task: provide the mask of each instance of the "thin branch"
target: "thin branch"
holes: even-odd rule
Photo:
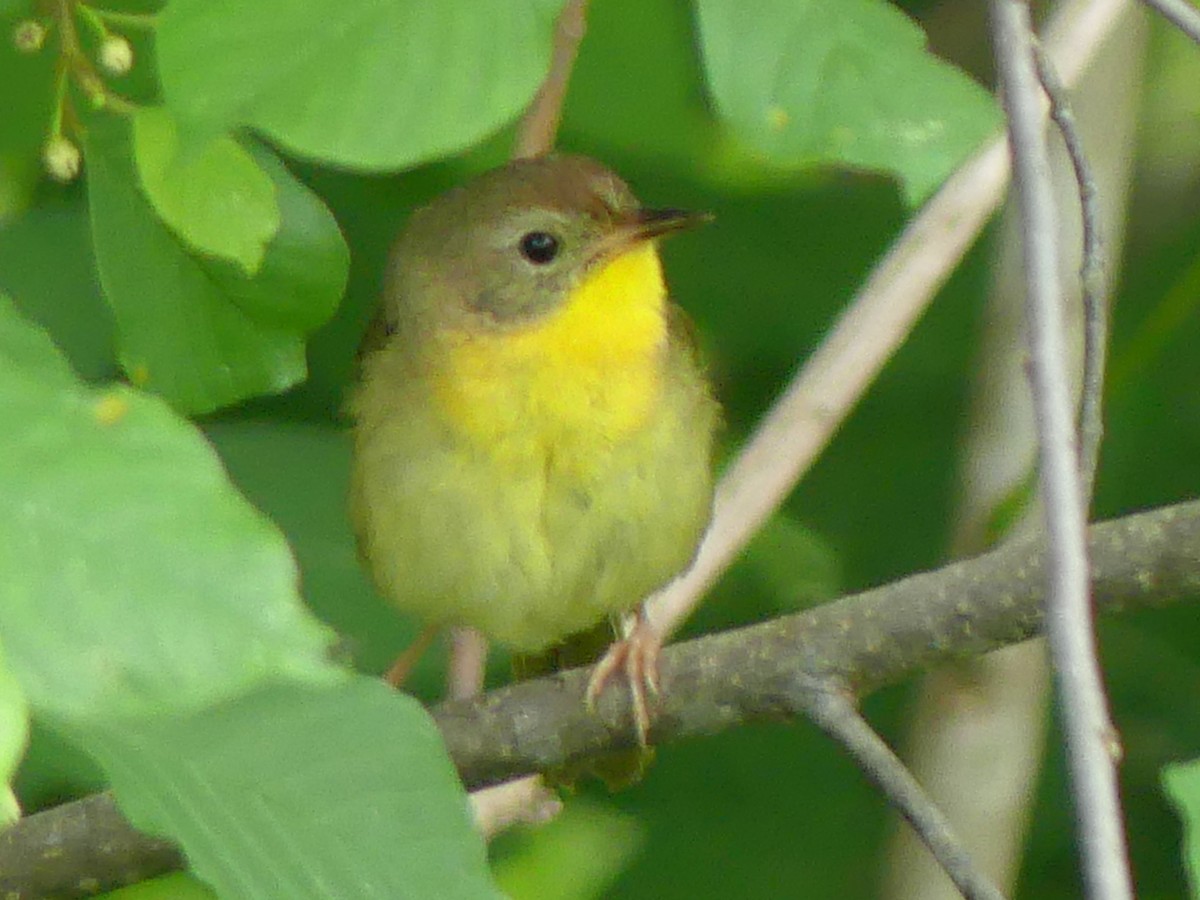
[[[1036,636],[1042,629],[1046,580],[1043,549],[1039,541],[1026,538],[981,556],[832,602],[799,614],[670,646],[662,652],[663,705],[652,735],[660,742],[710,735],[755,721],[789,719],[803,713],[803,696],[815,685],[864,695],[924,668],[973,656]],[[475,700],[446,702],[432,711],[465,784],[473,789],[603,752],[636,746],[627,694],[613,690],[602,696],[597,714],[588,713],[582,700],[590,672],[578,669],[505,687]],[[1200,500],[1094,525],[1089,532],[1094,598],[1098,609],[1106,612],[1200,601]],[[0,896],[19,899],[70,894],[76,885],[88,879],[95,893],[129,883],[115,858],[98,868],[97,849],[102,839],[86,825],[96,810],[113,803],[103,794],[34,814],[0,834]],[[154,857],[151,839],[117,841],[113,853],[138,862]],[[133,881],[149,877],[179,866],[179,856],[157,858],[159,869],[141,865]]]
[[[1062,713],[1073,796],[1077,810],[1080,848],[1088,897],[1100,900],[1132,898],[1114,758],[1115,731],[1110,719],[1095,647],[1089,593],[1084,510],[1069,383],[1057,245],[1058,226],[1034,55],[1030,11],[1024,0],[990,0],[991,21],[1000,86],[1007,115],[1023,241],[1027,292],[1026,304],[1031,354],[1030,372],[1039,440],[1040,484],[1051,565],[1048,573],[1047,628]]]
[[[998,205],[1008,181],[1008,156],[1001,136],[961,167],[908,225],[815,353],[809,358],[727,470],[718,487],[713,519],[691,568],[647,602],[649,622],[664,638],[672,634],[813,462],[890,357],[896,351]],[[1075,0],[1062,6],[1047,29],[1046,50],[1067,85],[1073,84],[1120,17],[1126,0]]]
[[[974,864],[966,848],[955,835],[950,823],[929,798],[903,763],[855,709],[849,697],[839,691],[819,685],[809,692],[803,707],[814,723],[850,752],[857,764],[912,826],[966,900],[1003,900],[1002,893]]]
[[[550,68],[546,77],[526,112],[519,127],[513,153],[513,158],[524,158],[544,155],[553,149],[572,68],[586,28],[587,0],[568,0],[557,20]]]
[[[1061,136],[1072,166],[1079,193],[1082,239],[1081,281],[1084,318],[1084,340],[1083,371],[1078,425],[1081,479],[1085,514],[1093,491],[1103,433],[1103,397],[1108,335],[1108,305],[1106,291],[1105,254],[1098,189],[1065,89],[1040,44],[1035,42],[1034,55],[1038,78],[1050,105],[1050,114]]]
[[[560,797],[550,788],[544,784],[540,776],[535,775],[515,779],[501,784],[480,788],[470,794],[473,819],[479,831],[487,841],[516,824],[538,825],[545,824],[558,816],[563,807]]]
[[[1200,45],[1200,10],[1185,0],[1141,0],[1144,4],[1160,14],[1192,40]]]

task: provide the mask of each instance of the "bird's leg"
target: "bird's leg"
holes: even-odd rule
[[[607,682],[620,670],[629,686],[635,727],[639,744],[646,747],[652,717],[647,697],[657,698],[660,693],[658,658],[662,645],[662,637],[649,622],[643,606],[639,605],[635,611],[623,615],[620,621],[624,637],[614,642],[595,666],[587,687],[586,700],[589,709],[593,709]]]
[[[449,662],[447,672],[447,696],[452,699],[469,699],[479,696],[483,690],[488,649],[487,638],[475,628],[461,627],[452,630]]]
[[[438,626],[431,625],[424,628],[404,651],[394,661],[384,676],[384,681],[393,687],[398,689],[402,687],[413,670],[432,644],[440,630]]]

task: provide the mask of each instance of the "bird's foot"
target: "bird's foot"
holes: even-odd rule
[[[662,645],[662,638],[648,621],[640,608],[623,622],[625,636],[613,643],[605,654],[596,664],[588,683],[585,700],[589,710],[594,710],[596,702],[610,679],[620,671],[629,687],[635,727],[639,744],[646,747],[652,720],[649,698],[657,699],[661,692],[658,668],[658,658]]]

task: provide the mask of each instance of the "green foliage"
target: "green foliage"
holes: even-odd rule
[[[745,566],[759,582],[759,590],[773,599],[775,612],[793,612],[834,596],[842,580],[837,555],[821,535],[791,515],[781,512],[770,518],[755,536],[743,555]]]
[[[192,254],[176,234],[163,223],[140,190],[131,152],[129,128],[123,121],[102,117],[92,123],[86,137],[92,228],[98,271],[117,324],[123,366],[135,383],[163,393],[181,408],[195,412],[209,411],[250,395],[282,390],[305,377],[303,334],[332,314],[344,286],[347,251],[335,224],[323,205],[265,151],[256,156],[273,183],[282,217],[281,227],[253,278],[231,263]]]
[[[27,325],[7,301],[0,305],[0,403],[8,420],[0,436],[0,487],[9,511],[0,521],[0,579],[6,585],[0,619],[8,659],[37,713],[71,721],[195,709],[246,690],[266,678],[284,676],[320,683],[338,676],[324,659],[330,636],[299,603],[296,567],[282,535],[231,488],[211,448],[159,400],[122,386],[100,389],[82,386],[43,333]]]
[[[11,823],[20,817],[20,808],[17,800],[9,785],[25,751],[29,728],[27,704],[19,681],[0,653],[0,829]]]
[[[1162,775],[1163,784],[1184,823],[1184,834],[1183,853],[1190,880],[1192,898],[1200,898],[1200,759],[1187,763],[1174,764],[1166,767]]]
[[[920,203],[1001,122],[991,97],[959,72],[925,51],[922,30],[888,2],[876,0],[697,0],[699,29],[709,84],[717,111],[753,149],[778,163],[796,165],[837,162],[898,175],[910,203]]]
[[[142,831],[174,837],[187,849],[190,866],[223,896],[259,900],[302,900],[395,898],[465,900],[498,896],[491,886],[483,846],[471,823],[467,800],[441,744],[440,734],[420,705],[372,678],[358,677],[334,687],[315,689],[296,686],[267,688],[188,717],[162,717],[89,726],[80,735],[108,772],[126,814]]]
[[[134,151],[143,190],[161,219],[179,235],[193,251],[236,262],[252,277],[260,268],[267,245],[279,230],[280,218],[273,182],[244,148],[229,135],[220,135],[203,147],[191,149],[189,157],[181,157],[176,123],[166,109],[148,106],[133,116]]]
[[[629,863],[642,842],[642,830],[636,819],[595,801],[581,798],[568,804],[557,818],[533,835],[516,835],[496,869],[496,881],[508,896],[516,898],[537,898],[541,900],[585,900],[605,896],[615,878]],[[564,872],[572,873],[570,878],[562,878]]]
[[[416,0],[381,3],[371,0],[262,0],[248,5],[238,0],[174,0],[163,13],[158,37],[165,97],[186,127],[216,132],[240,125],[253,127],[299,156],[362,169],[399,169],[462,150],[520,114],[540,82],[549,60],[550,37],[560,0],[443,0],[435,5]]]
[[[49,340],[5,302],[0,305],[0,402],[9,421],[0,439],[0,488],[14,512],[0,519],[0,624],[12,669],[0,667],[0,775],[8,776],[24,745],[26,692],[33,710],[101,762],[126,812],[140,828],[179,840],[196,870],[227,896],[276,897],[282,884],[291,896],[491,897],[481,844],[470,823],[462,791],[432,723],[418,705],[372,679],[349,676],[326,659],[329,633],[299,605],[296,565],[279,532],[232,489],[211,448],[158,399],[122,386],[95,388],[80,384]],[[3,794],[0,812],[12,812]]]
[[[185,873],[175,873],[139,883],[106,894],[98,895],[105,900],[214,900],[218,896],[202,882]]]
[[[328,662],[329,623],[361,671],[379,672],[416,627],[376,601],[359,568],[343,509],[348,448],[338,410],[360,329],[376,299],[389,242],[413,207],[507,155],[505,134],[543,76],[559,0],[350,0],[112,0],[109,7],[154,18],[102,20],[134,45],[134,71],[87,86],[74,76],[57,107],[58,26],[40,53],[18,54],[6,36],[31,4],[0,1],[0,173],[32,171],[55,128],[84,151],[84,185],[5,193],[0,218],[0,284],[26,316],[44,326],[90,387],[7,305],[0,310],[0,713],[0,777],[7,778],[23,744],[27,702],[35,727],[21,797],[63,797],[73,763],[49,758],[54,739],[91,754],[140,826],[172,836],[221,896],[400,896],[494,896],[451,769],[427,718],[412,704]],[[970,79],[926,51],[919,28],[883,2],[606,0],[592,5],[559,143],[610,162],[648,203],[714,210],[715,226],[664,245],[672,292],[699,321],[736,444],[821,334],[908,214],[997,125],[994,106]],[[814,729],[779,725],[661,749],[643,785],[595,806],[574,797],[557,825],[501,844],[494,865],[512,897],[875,896],[883,804]],[[956,279],[800,488],[698,615],[699,626],[732,626],[941,562],[987,255],[979,253]],[[1194,493],[1197,449],[1194,262],[1200,247],[1194,204],[1178,209],[1169,247],[1143,237],[1116,311],[1114,392],[1097,504],[1108,515]],[[1187,758],[1200,746],[1195,615],[1138,619],[1106,637],[1114,701],[1128,751],[1124,774],[1136,788],[1152,785],[1165,756]],[[1060,761],[1050,760],[1021,897],[1078,897]],[[1182,885],[1167,806],[1148,789],[1130,791],[1132,848],[1143,896],[1178,896]],[[871,698],[868,711],[894,740],[903,696]],[[179,875],[138,889],[142,896],[209,895]],[[101,35],[76,16],[83,53],[93,54]],[[206,415],[203,437],[168,409]],[[108,384],[118,361],[137,388]],[[432,660],[415,682],[432,699]],[[297,561],[310,608],[298,605]]]
[[[0,282],[29,318],[46,329],[81,377],[90,381],[111,379],[117,372],[114,328],[111,313],[96,282],[86,205],[76,196],[47,199],[0,228]]]

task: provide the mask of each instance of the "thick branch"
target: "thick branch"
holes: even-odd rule
[[[922,668],[952,659],[974,656],[1040,634],[1045,579],[1041,544],[1027,539],[975,558],[841,599],[803,613],[667,647],[662,656],[663,696],[652,737],[659,742],[715,733],[750,721],[793,718],[826,702],[830,691],[841,687],[859,697]],[[597,716],[586,712],[582,698],[589,672],[577,669],[492,692],[477,700],[447,702],[433,712],[466,785],[476,787],[557,765],[599,751],[635,745],[628,700],[618,690],[604,693]],[[1200,500],[1095,525],[1089,532],[1096,608],[1106,611],[1200,600]],[[112,802],[105,794],[36,814],[0,834],[0,897],[88,896],[72,887],[88,879],[92,892],[131,882],[117,877],[118,865],[92,868],[97,846],[108,839],[90,830],[86,820]],[[177,866],[178,856],[154,854],[163,846],[130,830],[114,834],[116,853],[124,854],[141,879]],[[56,882],[46,880],[50,852],[56,857]]]
[[[181,852],[168,842],[135,831],[118,810],[109,792],[83,798],[26,818],[0,833],[0,896],[8,900],[39,900],[46,897],[65,898],[90,897],[182,868],[185,864]]]
[[[1042,543],[1026,539],[972,559],[831,602],[810,611],[668,647],[662,654],[663,696],[651,738],[658,743],[718,732],[749,721],[790,717],[796,713],[806,692],[825,687],[832,678],[860,696],[921,669],[952,659],[971,657],[1042,633],[1045,580]],[[597,717],[588,715],[581,700],[588,672],[576,670],[494,691],[474,703],[445,703],[433,712],[465,781],[473,786],[548,767],[600,751],[635,745],[627,700],[615,690],[604,694]],[[1093,595],[1098,609],[1108,611],[1200,598],[1200,500],[1093,526],[1088,546],[1093,560]]]

